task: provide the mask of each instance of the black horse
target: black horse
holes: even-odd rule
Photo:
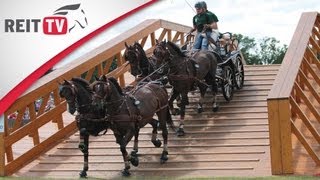
[[[189,104],[187,93],[193,90],[195,86],[198,86],[200,91],[201,97],[198,104],[198,111],[199,113],[203,112],[203,107],[202,107],[205,94],[208,86],[212,84],[213,102],[213,112],[218,110],[217,100],[216,95],[218,90],[215,77],[216,73],[217,65],[217,59],[215,55],[210,52],[206,51],[200,51],[196,53],[191,57],[185,55],[180,49],[177,45],[169,41],[163,41],[159,43],[158,42],[153,54],[158,58],[169,63],[169,67],[168,78],[170,83],[173,87],[173,92],[170,98],[169,103],[170,108],[173,114],[175,110],[173,107],[173,100],[180,94],[182,98],[180,108],[180,125],[177,136],[184,136],[183,124],[184,126],[185,106]]]
[[[168,150],[167,148],[168,132],[166,125],[168,123],[174,131],[175,129],[168,106],[168,96],[165,88],[157,84],[150,82],[133,90],[131,94],[124,94],[121,89],[117,81],[113,78],[107,78],[104,76],[100,76],[99,81],[95,81],[92,85],[92,88],[95,93],[94,101],[100,105],[105,106],[107,115],[117,143],[120,145],[120,149],[122,153],[125,167],[122,173],[125,176],[130,175],[129,168],[130,170],[130,165],[129,160],[134,166],[138,165],[138,159],[137,155],[138,149],[138,140],[139,130],[147,124],[152,124],[154,130],[157,126],[158,121],[152,117],[156,113],[159,119],[159,126],[161,129],[164,142],[162,154],[160,160],[163,163],[168,160]],[[129,156],[126,149],[127,145],[134,135],[135,137],[135,143],[133,152]],[[157,139],[157,131],[153,131],[152,137],[152,141],[156,147],[161,147],[161,141]]]
[[[106,130],[109,126],[109,122],[105,118],[105,109],[93,105],[93,93],[89,86],[89,83],[85,80],[81,78],[72,78],[70,82],[66,80],[59,86],[59,94],[61,98],[65,98],[67,102],[68,108],[68,113],[74,114],[77,110],[79,114],[76,117],[77,126],[80,132],[80,138],[79,149],[83,152],[84,156],[84,165],[83,169],[80,173],[80,177],[86,177],[88,169],[88,159],[89,139],[89,135],[97,136],[101,131]]]
[[[161,62],[156,59],[154,55],[148,58],[142,46],[137,42],[133,43],[135,44],[128,46],[126,42],[125,44],[126,50],[125,49],[124,55],[124,59],[129,62],[129,63],[131,67],[131,74],[134,76],[138,76],[137,82],[145,78],[147,79],[144,79],[148,81],[153,80],[159,80],[166,85],[167,81],[164,76],[167,72],[164,71],[169,69],[164,65],[160,64],[157,63]]]

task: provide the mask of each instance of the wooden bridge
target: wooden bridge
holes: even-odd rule
[[[207,101],[205,112],[201,114],[197,114],[194,107],[198,93],[190,94],[191,103],[187,109],[186,122],[186,137],[177,138],[173,132],[169,130],[169,161],[165,164],[159,164],[161,148],[154,148],[150,141],[152,129],[148,126],[142,129],[139,143],[140,163],[139,167],[131,167],[134,176],[173,176],[177,177],[224,176],[264,176],[290,174],[304,174],[311,175],[320,173],[320,161],[319,157],[320,149],[320,94],[320,14],[315,12],[309,12],[302,14],[287,52],[281,65],[267,65],[261,66],[245,65],[245,80],[243,89],[237,91],[230,103],[225,102],[223,97],[219,97],[221,107],[218,113],[210,112],[210,95],[207,96]],[[152,51],[156,39],[163,40],[164,38],[181,44],[185,42],[184,35],[191,28],[162,20],[147,20],[118,37],[104,44],[61,69],[56,70],[38,81],[13,104],[5,113],[5,132],[0,135],[0,176],[36,176],[70,178],[77,178],[83,162],[82,153],[77,149],[79,137],[73,116],[66,112],[66,102],[58,97],[58,82],[77,76],[83,75],[87,80],[91,80],[93,73],[104,74],[118,78],[121,86],[131,83],[132,79],[128,72],[129,68],[122,58],[122,52],[125,48],[124,42],[130,44],[138,40],[148,52]],[[121,154],[111,132],[98,137],[90,137],[89,177],[110,178],[118,177],[123,166]],[[54,108],[47,111],[45,106],[52,96],[54,101]],[[36,113],[34,102],[41,98],[43,102]],[[17,117],[13,125],[8,117],[11,113],[16,113]],[[31,118],[28,123],[23,123],[23,116],[27,112]],[[109,73],[109,68],[116,58],[117,68]],[[172,116],[176,122],[178,117]]]

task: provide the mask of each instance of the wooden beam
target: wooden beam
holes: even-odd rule
[[[305,74],[300,70],[299,73],[299,75],[303,82],[306,87],[307,85],[307,89],[308,88],[310,92],[320,105],[320,95],[318,93],[313,87],[308,80]]]
[[[286,174],[293,174],[292,161],[292,150],[290,116],[291,118],[291,113],[290,109],[289,100],[287,99],[283,99],[279,100],[267,100],[268,108],[269,131],[270,141],[271,165],[272,175]]]
[[[167,30],[165,29],[163,29],[159,37],[158,38],[159,43],[161,40],[162,42],[167,32]]]
[[[304,13],[302,14],[297,27],[294,33],[293,37],[283,60],[283,61],[273,85],[268,95],[268,99],[279,98],[289,98],[291,94],[292,88],[295,80],[305,52],[310,36],[310,32],[311,32],[315,22],[317,16],[317,12],[311,12],[309,13]],[[308,31],[309,33],[304,33]]]
[[[319,144],[320,144],[320,137],[319,133],[318,133],[316,128],[312,125],[310,120],[309,119],[301,109],[298,104],[299,103],[295,102],[293,98],[290,98],[290,103],[292,107],[292,108],[299,116],[302,121],[308,129]]]
[[[291,125],[292,131],[293,133],[302,144],[303,145],[310,156],[319,167],[320,164],[320,160],[318,156],[312,148],[308,143],[306,139],[303,135],[299,130],[299,129],[295,128],[297,127],[295,126],[293,121],[290,122],[292,122]]]
[[[304,93],[302,89],[301,89],[297,83],[296,82],[294,88],[295,88],[297,92],[297,96],[300,96],[301,98],[304,102],[308,108],[314,116],[318,121],[320,124],[320,115],[318,111],[317,112],[317,108],[314,107],[312,103]]]
[[[12,174],[21,168],[25,165],[38,157],[43,153],[49,150],[56,145],[60,143],[62,139],[68,137],[76,132],[76,122],[74,121],[68,125],[64,128],[39,144],[36,147],[29,150],[24,154],[20,156],[13,161],[7,164],[5,170],[7,172],[7,176]]]

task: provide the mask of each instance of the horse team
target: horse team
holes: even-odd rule
[[[135,87],[125,92],[120,86],[115,78],[111,77],[102,76],[98,78],[91,84],[82,78],[73,78],[70,80],[65,80],[59,87],[59,93],[61,98],[65,98],[68,106],[68,112],[74,114],[77,110],[76,120],[80,135],[79,149],[83,152],[84,158],[83,170],[80,173],[80,177],[86,177],[89,168],[88,163],[89,135],[97,136],[106,133],[108,129],[112,130],[116,140],[120,147],[124,163],[123,176],[130,176],[130,163],[134,166],[138,166],[139,160],[137,155],[138,151],[138,144],[139,130],[147,124],[152,126],[152,134],[151,141],[155,147],[161,147],[162,143],[157,137],[158,128],[162,129],[163,145],[163,150],[160,159],[160,163],[165,163],[168,159],[168,146],[167,148],[168,135],[167,124],[180,136],[185,135],[184,128],[185,108],[189,103],[187,93],[198,87],[201,95],[197,109],[200,114],[203,110],[203,99],[208,87],[212,87],[213,100],[212,101],[213,106],[212,110],[217,112],[218,108],[216,95],[218,90],[216,83],[215,77],[217,66],[217,58],[213,53],[206,51],[199,51],[191,55],[182,52],[177,45],[169,41],[156,42],[156,46],[151,57],[148,58],[141,45],[137,42],[130,46],[125,43],[126,49],[124,53],[124,58],[131,66],[131,74],[137,77],[136,79],[137,83]],[[175,127],[170,114],[177,114],[177,110],[179,110],[180,116],[180,123],[178,128]],[[129,154],[125,148],[134,136],[134,142],[133,151]],[[168,94],[165,86],[168,82],[172,85],[172,90],[170,98]],[[180,109],[174,108],[173,103],[177,99]],[[154,119],[155,113],[159,119]]]

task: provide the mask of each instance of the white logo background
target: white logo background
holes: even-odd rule
[[[1,58],[0,63],[0,100],[13,88],[17,85],[25,78],[42,65],[59,53],[83,37],[105,24],[125,13],[148,2],[148,0],[119,0],[115,1],[95,0],[80,0],[76,1],[72,0],[58,0],[54,1],[48,0],[30,0],[26,1],[16,0],[2,0],[0,4],[0,56]],[[39,25],[39,30],[37,33],[33,32],[17,32],[11,33],[5,32],[4,23],[4,19],[39,19],[43,20],[44,17],[53,16],[53,12],[64,5],[81,3],[81,7],[85,12],[86,17],[88,21],[88,25],[83,29],[78,28],[64,35],[44,35],[42,28],[42,21]]]

